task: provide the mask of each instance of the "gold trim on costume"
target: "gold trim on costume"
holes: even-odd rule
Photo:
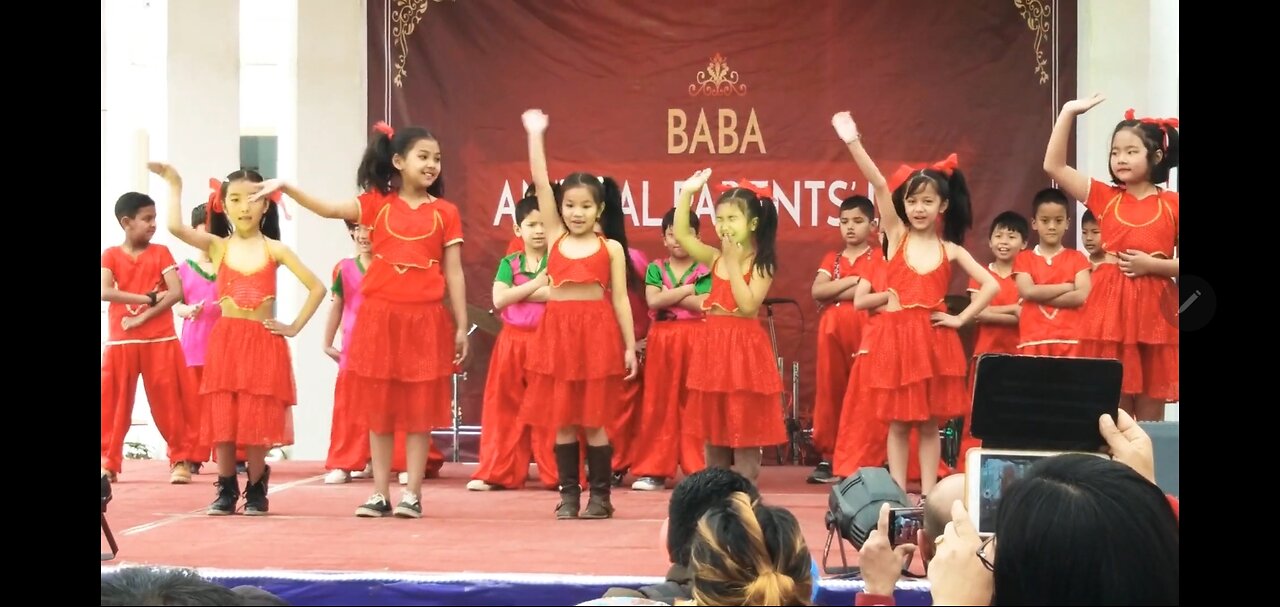
[[[408,39],[414,32],[416,27],[423,17],[431,2],[441,2],[445,0],[397,0],[394,10],[390,16],[392,23],[391,35],[394,39],[398,51],[398,55],[394,65],[395,73],[393,80],[397,87],[403,87],[403,80],[407,73],[406,69],[408,48]]]
[[[1046,67],[1048,63],[1044,56],[1042,46],[1050,37],[1052,21],[1052,7],[1044,0],[1013,0],[1014,6],[1018,9],[1028,28],[1035,33],[1034,47],[1036,59],[1035,73],[1039,75],[1039,83],[1044,86],[1050,78]]]
[[[107,346],[120,345],[135,344],[158,343],[177,340],[178,336],[170,336],[172,337],[167,337],[151,339],[134,339],[128,340],[108,341],[104,344]]]

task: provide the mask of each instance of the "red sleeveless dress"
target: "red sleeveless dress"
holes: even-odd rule
[[[904,237],[895,254],[886,265],[886,290],[896,293],[901,310],[881,313],[876,322],[869,324],[855,365],[866,367],[853,374],[859,379],[858,398],[871,405],[880,419],[885,421],[922,422],[931,418],[941,421],[966,414],[969,404],[966,389],[967,362],[958,333],[953,329],[932,326],[931,314],[936,311],[946,312],[945,298],[951,275],[951,260],[946,256],[944,244],[940,265],[924,274],[917,272],[906,258],[909,235]]]
[[[607,291],[602,299],[575,301],[548,301],[535,338],[536,342],[525,362],[528,383],[518,418],[521,423],[552,430],[569,426],[592,428],[609,426],[618,412],[625,374],[624,345],[614,308],[609,297],[611,266],[605,238],[598,237],[599,247],[595,253],[583,258],[568,258],[560,251],[563,236],[550,246],[547,259],[547,273],[551,287],[596,282]]]
[[[203,417],[202,438],[205,444],[233,442],[240,446],[291,446],[294,438],[290,408],[297,399],[289,349],[285,337],[273,334],[259,321],[222,315],[215,323],[210,333],[204,373],[201,379],[200,393],[207,402]],[[216,281],[219,303],[229,300],[239,309],[253,310],[276,296],[276,261],[270,258],[265,266],[253,272],[244,273],[223,261],[217,271]]]
[[[1082,356],[1117,359],[1123,364],[1122,392],[1126,395],[1143,395],[1171,402],[1179,400],[1179,333],[1177,321],[1178,296],[1176,283],[1170,278],[1151,275],[1127,278],[1115,263],[1101,263],[1092,274],[1092,288],[1082,314],[1080,352]],[[1097,217],[1102,234],[1102,247],[1110,256],[1133,249],[1158,257],[1173,258],[1179,228],[1180,210],[1178,193],[1162,190],[1139,201],[1124,188],[1092,180],[1086,207]]]
[[[693,339],[687,382],[690,413],[688,432],[702,437],[712,446],[739,448],[779,445],[787,442],[781,401],[782,383],[768,336],[758,319],[725,314],[739,309],[733,295],[730,281],[717,275],[718,258],[711,267],[712,287],[702,309],[709,312],[719,307],[722,313],[708,313],[701,335]],[[754,272],[749,269],[744,278],[749,282]]]

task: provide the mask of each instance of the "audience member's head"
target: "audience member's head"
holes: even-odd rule
[[[1166,497],[1160,489],[1128,465],[1090,455],[1067,454],[1041,460],[1030,468],[1025,478],[1013,484],[1002,497],[997,513],[994,538],[985,552],[994,566],[993,605],[1020,605],[1077,604],[1176,605],[1179,601],[1179,523]]]
[[[699,522],[690,553],[690,560],[693,577],[693,598],[698,605],[810,605],[814,581],[811,574],[811,555],[796,518],[786,509],[762,505],[746,493],[738,492],[709,509]]]
[[[232,588],[231,590],[240,597],[241,601],[240,605],[245,606],[263,607],[272,606],[289,606],[288,602],[273,594],[255,586],[243,585]]]
[[[721,503],[735,492],[744,492],[753,500],[759,500],[757,489],[743,476],[730,470],[718,468],[708,468],[685,477],[675,488],[670,498],[666,542],[670,563],[686,567],[690,564],[690,549],[699,521],[710,508]]]
[[[951,521],[951,509],[954,501],[963,501],[965,496],[965,474],[952,474],[938,481],[925,502],[923,526],[917,546],[926,569],[934,554],[936,538],[943,534],[947,523]]]
[[[206,580],[191,570],[142,567],[132,567],[101,575],[101,606],[229,606],[242,605],[241,597],[230,589]]]

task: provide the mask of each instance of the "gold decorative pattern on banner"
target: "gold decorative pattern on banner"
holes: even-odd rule
[[[707,67],[696,74],[696,83],[689,86],[689,92],[690,96],[702,95],[712,97],[725,97],[733,95],[745,96],[747,88],[745,84],[739,84],[739,73],[729,67],[725,58],[717,52],[711,59]]]
[[[397,87],[403,87],[403,79],[407,74],[408,39],[413,33],[432,2],[442,2],[446,0],[396,0],[394,10],[390,16],[392,23],[392,29],[391,34],[398,50],[398,56],[394,65],[395,69],[394,82]]]
[[[1048,64],[1041,46],[1050,39],[1052,8],[1047,0],[1012,0],[1015,6],[1025,20],[1029,29],[1035,33],[1034,49],[1036,56],[1035,72],[1039,75],[1039,82],[1043,85],[1047,83],[1050,77],[1046,68]]]

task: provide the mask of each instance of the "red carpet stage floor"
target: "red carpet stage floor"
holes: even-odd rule
[[[667,565],[660,533],[671,491],[647,492],[614,489],[615,519],[555,521],[556,493],[531,484],[525,490],[473,492],[464,489],[474,465],[446,464],[440,478],[423,481],[423,519],[360,519],[352,513],[372,493],[372,480],[361,478],[340,486],[323,484],[323,462],[287,461],[273,464],[269,517],[210,517],[203,510],[213,500],[215,475],[209,465],[187,485],[170,485],[165,462],[128,460],[114,488],[107,518],[121,551],[115,560],[103,566],[146,564],[198,568],[225,583],[254,583],[253,577],[279,581],[357,579],[385,585],[417,581],[469,581],[499,580],[508,587],[522,579],[542,584],[572,576],[592,576],[577,594],[561,590],[547,602],[523,596],[521,604],[550,604],[592,594],[598,585],[642,585],[665,572]],[[796,515],[818,563],[826,536],[824,523],[830,486],[805,484],[808,467],[765,467],[759,485],[767,502],[788,508]],[[822,584],[840,604],[850,604],[856,583],[827,581]],[[296,604],[347,604],[325,600],[324,593],[298,591],[282,593]],[[376,605],[397,600],[370,590],[364,597]],[[437,604],[437,599],[418,595],[416,604]],[[466,592],[453,596],[440,596],[438,605],[464,596]],[[856,563],[856,552],[846,546],[851,565]],[[400,488],[393,484],[391,500],[398,500]],[[840,565],[833,545],[831,565]]]

